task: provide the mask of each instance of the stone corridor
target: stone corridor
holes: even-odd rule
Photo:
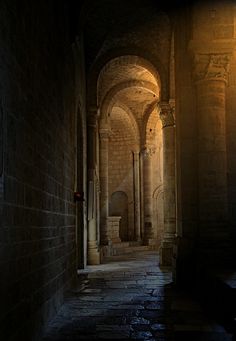
[[[84,0],[38,1],[0,0],[0,303],[0,341],[129,340],[152,340],[225,341],[233,339],[236,334],[236,34],[236,0]]]
[[[212,320],[205,314],[198,303],[189,294],[180,291],[172,286],[172,275],[168,267],[159,268],[159,255],[153,251],[135,252],[128,255],[110,257],[105,264],[89,266],[84,270],[79,270],[79,279],[77,287],[67,293],[65,303],[53,321],[49,325],[42,341],[89,340],[153,340],[164,341],[162,340],[221,341],[232,340],[232,335],[228,334],[223,327]]]

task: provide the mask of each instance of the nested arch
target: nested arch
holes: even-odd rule
[[[149,90],[155,97],[159,97],[159,86],[149,81],[144,80],[140,80],[133,79],[125,81],[124,81],[117,84],[110,88],[105,94],[103,98],[101,98],[101,102],[100,106],[102,115],[104,115],[107,111],[107,109],[110,103],[113,99],[121,90],[128,89],[132,87],[135,87]]]
[[[97,89],[99,77],[106,69],[111,61],[117,59],[117,63],[133,63],[141,66],[148,71],[155,77],[156,83],[159,87],[160,91],[160,100],[165,100],[169,98],[168,79],[168,72],[160,61],[156,56],[152,55],[148,52],[138,48],[117,48],[99,57],[91,68],[88,76],[87,97],[89,106],[98,106],[98,93]]]
[[[134,143],[137,148],[140,144],[140,134],[138,125],[136,120],[131,110],[123,103],[119,101],[115,102],[117,103],[114,103],[113,107],[118,107],[122,109],[127,115],[129,118],[129,119],[131,126],[132,131],[134,138]]]
[[[127,90],[133,88],[138,88],[147,90],[152,93],[155,100],[149,105],[144,114],[144,121],[140,128],[142,128],[142,126],[146,126],[146,123],[151,112],[154,108],[158,100],[159,90],[158,85],[153,84],[152,82],[141,80],[128,80],[130,81],[125,81],[117,84],[110,89],[106,94],[101,104],[100,109],[100,127],[109,125],[109,117],[112,109],[115,105],[121,107],[126,111],[129,116],[133,126],[136,131],[136,135],[138,136],[138,140],[140,140],[140,134],[138,125],[137,118],[135,118],[133,113],[129,106],[124,103],[119,96],[120,93],[127,89]]]
[[[115,58],[109,61],[102,69],[99,75],[98,82],[98,92],[97,97],[99,105],[105,96],[109,89],[113,88],[120,83],[125,82],[133,82],[142,80],[143,86],[147,85],[147,88],[149,88],[153,91],[159,96],[159,90],[161,86],[160,81],[159,75],[153,66],[147,61],[137,57],[138,56],[120,56],[122,57]],[[156,86],[159,89],[155,89]]]
[[[140,139],[139,138],[139,134],[137,126],[134,118],[132,113],[128,113],[126,106],[120,103],[116,103],[111,110],[109,124],[111,132],[110,137],[110,143],[114,142],[118,143],[116,148],[119,148],[119,145],[124,144],[126,147],[126,152],[127,150],[131,151],[138,147]]]

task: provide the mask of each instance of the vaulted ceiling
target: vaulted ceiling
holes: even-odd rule
[[[86,67],[89,76],[95,69],[99,76],[93,79],[93,85],[97,79],[97,104],[100,109],[102,118],[112,115],[117,120],[120,116],[118,112],[124,112],[131,118],[127,122],[136,126],[131,129],[138,130],[139,138],[146,129],[142,127],[147,124],[148,117],[153,111],[157,111],[157,104],[160,99],[161,92],[166,85],[169,75],[169,69],[171,50],[172,28],[171,20],[168,14],[163,11],[164,6],[151,0],[145,1],[132,0],[128,2],[114,0],[110,1],[103,0],[98,2],[93,2],[83,8],[84,25],[84,36]]]
[[[87,86],[87,92],[92,94],[92,105],[97,105],[100,109],[100,114],[102,118],[112,115],[116,122],[122,115],[123,121],[126,114],[130,118],[124,121],[133,125],[132,130],[139,131],[139,138],[144,131],[150,115],[154,112],[153,117],[158,118],[157,102],[164,98],[169,98],[171,53],[173,36],[173,10],[176,6],[170,5],[169,1],[143,0],[132,0],[128,1],[122,0],[102,0],[98,1],[92,0],[86,0],[80,8],[80,25],[83,29],[83,35],[86,73],[88,81]]]

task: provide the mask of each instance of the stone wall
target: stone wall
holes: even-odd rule
[[[83,194],[84,201],[78,202],[76,215],[77,219],[76,226],[77,224],[77,248],[78,268],[84,268],[87,263],[87,131],[86,124],[87,126],[86,117],[87,113],[86,108],[86,89],[84,51],[84,47],[83,34],[81,33],[76,37],[76,41],[73,45],[75,68],[75,87],[74,92],[76,99],[75,108],[76,120],[75,129],[77,133],[76,140],[75,139],[77,157],[75,161],[76,167],[76,172],[75,191],[78,191]]]
[[[134,200],[133,196],[134,192],[133,173],[133,157],[132,150],[135,146],[135,137],[126,114],[123,111],[123,114],[112,114],[111,123],[111,128],[112,132],[109,143],[109,197],[111,201],[111,196],[114,192],[121,191],[127,195],[128,199],[128,222],[126,238],[131,240],[134,236]],[[121,223],[122,226],[122,220]]]
[[[66,9],[61,3],[43,1],[35,2],[11,1],[0,1],[0,19],[1,23],[0,36],[1,43],[0,54],[0,108],[4,123],[3,136],[3,171],[0,175],[0,193],[3,200],[0,235],[0,278],[0,340],[36,340],[36,335],[40,333],[42,324],[52,317],[62,302],[64,289],[69,284],[76,273],[75,244],[75,208],[73,197],[75,175],[74,170],[74,112],[75,108],[72,60],[72,54],[66,20]]]

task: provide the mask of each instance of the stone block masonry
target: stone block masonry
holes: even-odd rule
[[[63,293],[76,271],[75,246],[75,207],[73,201],[74,179],[74,129],[73,125],[75,101],[74,94],[72,53],[68,38],[68,29],[64,20],[65,8],[58,3],[54,9],[54,2],[28,2],[24,5],[17,1],[1,1],[0,8],[1,27],[0,32],[1,47],[0,54],[0,100],[5,123],[4,128],[3,174],[1,175],[1,198],[4,202],[1,207],[0,252],[0,296],[0,340],[36,340],[43,324],[54,315],[63,300]]]

